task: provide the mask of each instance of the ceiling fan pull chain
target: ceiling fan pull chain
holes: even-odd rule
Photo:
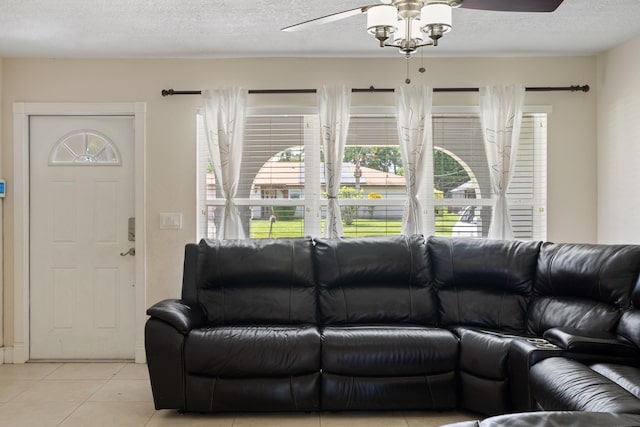
[[[408,55],[406,57],[406,77],[405,82],[406,84],[410,84],[411,83],[410,74],[409,76],[410,71],[409,62],[411,57],[412,56]]]

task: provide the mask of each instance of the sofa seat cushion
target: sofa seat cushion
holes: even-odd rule
[[[191,331],[185,342],[185,368],[188,373],[209,376],[229,378],[290,376],[318,372],[320,368],[320,335],[316,326],[306,325],[293,326],[283,325],[252,325],[250,326],[229,326],[204,328]]]
[[[458,357],[458,340],[452,332],[443,329],[406,325],[399,326],[387,325],[352,325],[354,326],[328,327],[322,328],[322,357],[323,371],[328,373],[351,376],[395,377],[443,373],[455,370]]]
[[[531,368],[530,377],[532,392],[535,399],[544,410],[563,410],[605,412],[628,413],[640,414],[640,400],[622,387],[609,379],[592,370],[587,366],[575,360],[559,357],[555,357],[540,361]]]
[[[609,379],[622,387],[630,393],[640,399],[640,368],[634,366],[606,363],[598,363],[598,364],[589,365],[591,369]]]

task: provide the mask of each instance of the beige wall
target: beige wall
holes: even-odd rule
[[[164,88],[183,90],[236,85],[252,89],[271,88],[313,88],[326,83],[344,83],[353,87],[392,87],[404,84],[405,60],[400,56],[394,59],[272,59],[198,60],[78,60],[4,59],[2,78],[2,168],[9,190],[4,212],[5,248],[5,335],[8,346],[13,342],[13,243],[12,158],[12,122],[12,102],[115,102],[144,101],[148,103],[147,144],[147,269],[147,302],[152,303],[164,298],[178,297],[181,284],[183,245],[194,240],[196,231],[195,154],[195,112],[200,103],[199,96],[178,96],[163,98],[159,92]],[[589,84],[595,89],[588,93],[551,92],[527,93],[525,103],[532,105],[550,105],[553,110],[549,120],[548,169],[548,240],[590,242],[596,241],[596,57],[559,58],[531,58],[425,59],[426,73],[418,74],[419,60],[412,61],[411,72],[414,83],[424,83],[437,87],[462,87],[501,83],[522,83],[528,86],[565,86],[575,84]],[[254,94],[249,100],[252,105],[300,104],[314,106],[315,98],[310,95],[267,96]],[[435,105],[477,105],[477,93],[435,94]],[[159,212],[183,212],[184,230],[159,230]],[[356,94],[353,99],[353,105],[381,104],[392,105],[391,95]]]
[[[598,83],[599,87],[598,106],[598,217],[597,227],[599,243],[631,243],[640,244],[640,191],[637,187],[640,183],[640,36],[600,56],[598,60]]]
[[[0,339],[0,362],[3,362],[4,357],[2,349],[4,345],[4,313],[5,309],[4,298],[4,283],[3,279],[4,275],[4,269],[3,262],[0,262]],[[2,110],[2,106],[0,103],[0,178],[4,178],[3,158],[2,135],[3,123]],[[2,100],[3,64],[3,59],[0,57],[0,100]],[[0,224],[3,224],[4,218],[4,200],[0,199]],[[0,237],[0,260],[4,255],[4,249],[3,244],[4,236],[3,233]]]

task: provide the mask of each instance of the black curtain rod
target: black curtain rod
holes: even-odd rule
[[[591,89],[589,85],[574,85],[576,86],[558,87],[526,87],[525,90],[529,92],[564,91],[579,92],[587,92]],[[317,92],[317,89],[258,89],[248,91],[249,94],[313,94]],[[394,88],[376,88],[372,86],[368,88],[353,88],[352,93],[390,93],[394,92]],[[172,89],[162,89],[162,96],[185,95],[199,95],[203,92],[200,90],[180,91]],[[466,87],[459,88],[434,88],[433,92],[478,92],[480,88]]]

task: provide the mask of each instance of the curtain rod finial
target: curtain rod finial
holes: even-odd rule
[[[174,93],[174,90],[172,89],[163,89],[161,93],[163,97],[164,97],[175,94]]]
[[[585,92],[585,93],[590,91],[590,86],[588,85],[577,85],[573,86],[569,86],[571,87],[569,89],[573,92],[579,92],[577,91]]]

